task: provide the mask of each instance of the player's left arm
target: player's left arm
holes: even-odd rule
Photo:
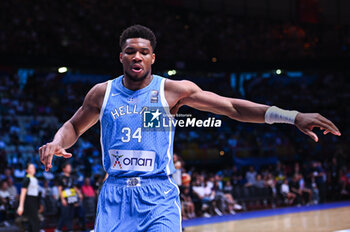
[[[329,120],[317,113],[302,113],[294,111],[295,113],[293,119],[293,112],[286,111],[279,109],[276,112],[276,107],[271,107],[267,105],[255,103],[247,100],[224,97],[208,91],[204,91],[191,81],[177,81],[167,80],[165,86],[166,97],[171,109],[176,112],[181,106],[186,105],[202,111],[205,111],[227,116],[231,118],[242,122],[261,123],[267,122],[266,113],[270,110],[268,123],[283,122],[278,119],[288,119],[288,123],[294,124],[297,128],[317,142],[319,137],[311,130],[315,127],[318,127],[324,131],[324,134],[331,132],[332,134],[340,136],[340,133],[337,127]],[[282,112],[282,116],[278,114]],[[283,115],[284,112],[288,115]]]

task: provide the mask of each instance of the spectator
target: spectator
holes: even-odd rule
[[[181,188],[181,192],[180,196],[182,207],[182,218],[186,220],[186,219],[193,218],[196,216],[195,213],[195,209],[194,204],[191,198],[190,190],[190,186],[186,186]]]
[[[299,181],[299,185],[300,191],[302,195],[302,199],[304,205],[306,203],[308,204],[312,204],[312,190],[306,186],[304,178],[302,174],[297,174],[298,176]]]
[[[8,184],[6,180],[2,180],[0,183],[0,223],[2,223],[6,226],[9,226],[9,223],[5,220],[7,220],[7,215],[6,213],[9,207],[9,202],[10,194],[8,191]]]
[[[284,197],[286,201],[287,204],[292,205],[296,196],[295,194],[291,192],[289,186],[288,181],[286,178],[281,186],[281,193]]]
[[[83,196],[83,198],[94,197],[96,196],[95,192],[90,182],[90,178],[89,177],[85,177],[84,180],[84,184],[81,188],[81,192]]]
[[[274,172],[274,177],[275,175],[276,181],[277,183],[275,184],[281,185],[284,181],[286,177],[283,170],[282,164],[279,161],[276,166],[276,168]]]
[[[311,177],[311,184],[312,190],[311,188],[312,192],[312,199],[314,204],[318,204],[319,202],[319,193],[317,185],[315,181],[315,177]]]
[[[13,176],[12,178],[12,173],[10,168],[6,168],[3,174],[1,174],[1,180],[5,180],[11,178],[12,180]]]
[[[94,177],[94,183],[93,187],[96,193],[96,195],[99,195],[99,193],[102,187],[104,181],[107,177],[108,175],[106,172],[105,176],[102,177],[100,174],[96,174]]]
[[[319,190],[320,201],[321,203],[325,201],[326,191],[326,185],[325,187],[326,179],[326,175],[324,170],[321,164],[322,163],[318,161],[314,161],[312,165],[312,174],[315,178],[316,183]]]
[[[10,199],[13,201],[17,201],[18,199],[18,194],[17,189],[14,185],[13,183],[13,179],[11,178],[7,178],[6,180],[8,184],[8,191],[10,194]]]
[[[89,177],[85,177],[84,180],[84,184],[81,188],[81,190],[83,198],[83,202],[82,204],[84,213],[86,217],[93,217],[95,216],[96,208],[96,194],[90,182],[90,178]],[[83,214],[82,212],[81,215]]]
[[[49,186],[49,182],[46,180],[44,180],[43,185],[43,187],[39,186],[39,190],[41,194],[41,197],[44,198],[49,197],[53,197],[53,195],[51,187]]]
[[[218,175],[216,175],[216,176],[213,188],[212,188],[215,192],[215,204],[216,206],[219,210],[221,214],[217,214],[221,216],[223,212],[227,211],[229,209],[227,208],[232,208],[230,204],[230,206],[228,206],[228,202],[223,190],[222,178]]]
[[[1,200],[2,204],[6,204],[5,205],[7,204],[10,197],[10,192],[7,190],[9,189],[8,182],[6,180],[2,180],[0,183],[0,202]]]
[[[59,182],[59,195],[61,204],[61,208],[60,215],[57,227],[56,232],[62,231],[64,225],[66,225],[68,231],[73,230],[73,222],[75,207],[78,204],[79,198],[82,199],[82,196],[77,196],[81,194],[76,186],[75,179],[71,176],[72,166],[68,163],[64,163],[62,167],[63,172],[60,177]]]
[[[227,209],[228,213],[233,214],[237,213],[234,211],[236,210],[242,210],[242,206],[236,203],[236,202],[232,194],[233,188],[230,181],[226,181],[224,187],[223,186],[223,191],[227,205]]]
[[[340,165],[338,164],[338,160],[336,157],[332,157],[332,158],[331,162],[329,166],[327,182],[328,190],[328,195],[330,199],[334,200],[339,198],[340,188],[339,182],[340,176]]]
[[[26,172],[23,168],[22,164],[18,164],[14,172],[14,177],[15,177],[17,181],[22,181],[26,174]]]
[[[79,199],[78,203],[74,204],[75,208],[74,209],[74,217],[78,217],[78,222],[80,226],[81,231],[85,231],[86,229],[86,209],[87,209],[89,205],[87,205],[88,199],[92,199],[91,203],[94,204],[95,204],[95,198],[87,197],[84,198],[84,197],[81,192],[81,188],[78,188],[78,185],[77,187],[80,192],[80,194],[78,194],[79,198]],[[92,209],[94,214],[95,214],[95,211],[93,207]],[[85,199],[85,203],[84,201]]]
[[[341,186],[341,190],[340,192],[342,196],[346,196],[349,195],[349,189],[350,183],[349,179],[347,175],[347,171],[346,168],[342,168],[340,172],[340,179],[339,181]],[[314,178],[315,180],[315,177]]]
[[[173,175],[172,176],[175,182],[178,186],[181,186],[182,182],[181,184],[182,172],[182,163],[177,154],[175,152],[173,155],[173,160],[175,168],[176,169]]]
[[[241,184],[243,178],[241,174],[236,165],[235,164],[232,168],[232,170],[231,177],[233,186],[236,186]]]
[[[250,165],[249,170],[246,174],[246,179],[247,183],[244,185],[247,187],[249,187],[255,185],[256,181],[256,175],[257,175],[256,171],[255,171],[253,166],[251,166]]]
[[[58,201],[59,199],[59,195],[60,197],[59,192],[59,181],[56,179],[53,180],[53,185],[51,189],[52,191],[52,195],[54,199]]]
[[[55,198],[55,197],[52,186],[51,188],[47,180],[44,180],[43,185],[43,187],[39,187],[42,201],[41,207],[42,205],[44,209],[44,214],[48,216],[57,215],[58,209],[58,198]]]
[[[266,175],[265,185],[269,187],[270,188],[272,193],[273,193],[273,196],[276,196],[277,192],[276,187],[276,183],[275,181],[272,173],[268,173],[267,177]]]
[[[296,197],[295,199],[297,204],[300,205],[302,202],[302,192],[300,188],[299,179],[299,175],[297,174],[296,173],[293,177],[292,182],[291,180],[289,184],[290,190]]]
[[[204,212],[204,216],[206,217],[210,217],[214,212],[215,211],[220,217],[222,214],[220,210],[216,208],[216,205],[214,200],[215,198],[215,192],[210,186],[209,181],[210,180],[206,179],[203,184],[203,181],[204,178],[200,176],[201,177],[196,178],[195,185],[194,187],[193,185],[193,191],[201,201],[202,205],[202,209]]]
[[[258,188],[264,188],[265,186],[265,182],[262,178],[261,174],[257,174],[256,176],[256,180],[253,186],[257,187]]]

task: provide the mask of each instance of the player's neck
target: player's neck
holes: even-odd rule
[[[149,74],[144,80],[138,81],[133,80],[126,75],[124,75],[122,82],[124,86],[125,87],[130,90],[136,91],[137,90],[144,88],[150,84],[153,78],[153,75]]]

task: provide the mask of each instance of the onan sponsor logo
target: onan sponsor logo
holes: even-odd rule
[[[113,150],[109,150],[109,153],[111,161],[111,169],[114,170],[122,170],[147,171],[153,171],[154,167],[155,156],[155,152],[151,151],[131,150],[123,150],[111,149]]]

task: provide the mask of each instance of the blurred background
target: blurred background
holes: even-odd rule
[[[124,28],[134,24],[142,24],[152,29],[157,36],[156,61],[153,67],[153,73],[175,80],[190,79],[204,89],[229,97],[242,98],[257,102],[305,112],[318,112],[333,121],[343,133],[341,137],[329,135],[324,136],[316,130],[320,140],[316,143],[292,126],[239,123],[222,116],[214,116],[223,120],[221,128],[178,128],[175,135],[174,151],[177,155],[174,161],[177,169],[174,177],[182,190],[183,218],[204,217],[241,211],[297,205],[304,205],[349,199],[350,181],[349,140],[350,86],[349,78],[350,50],[350,2],[345,0],[170,0],[139,0],[131,1],[119,0],[29,1],[11,0],[0,2],[0,170],[1,177],[0,202],[0,224],[5,232],[14,227],[21,183],[25,175],[25,165],[29,162],[36,164],[36,175],[42,187],[42,228],[48,231],[56,226],[59,212],[57,182],[64,159],[55,158],[53,170],[47,174],[39,161],[38,149],[42,144],[51,141],[57,129],[74,114],[81,104],[87,92],[94,84],[114,78],[122,74],[122,67],[119,61],[119,37]],[[105,174],[101,164],[99,137],[99,125],[95,125],[80,138],[76,145],[69,149],[74,155],[69,161],[72,165],[77,187],[92,185],[95,194],[83,197],[91,199],[82,204],[76,218],[86,217],[86,228],[93,228],[96,197]],[[213,115],[184,107],[179,111],[204,120]],[[294,189],[295,199],[288,198],[281,190],[283,182]],[[208,187],[210,194],[215,196],[209,203],[202,200],[201,192]],[[10,197],[4,197],[6,191],[11,192]],[[75,228],[84,227],[75,222]]]

